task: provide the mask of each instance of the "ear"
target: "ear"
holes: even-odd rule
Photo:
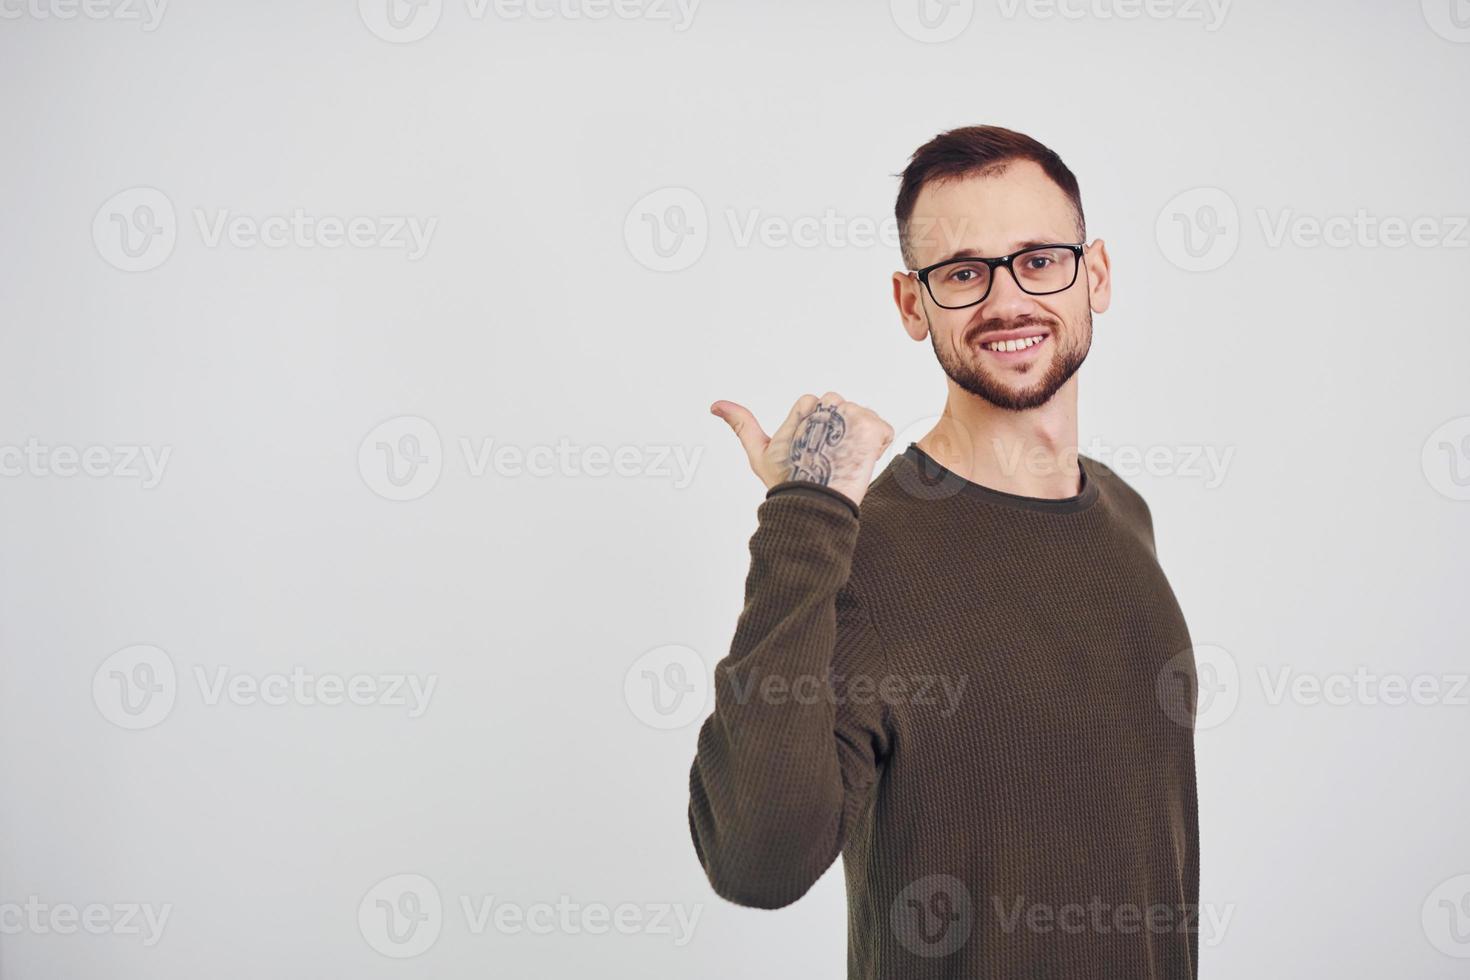
[[[923,286],[912,273],[902,272],[894,272],[893,277],[893,295],[905,331],[914,341],[922,341],[927,337],[929,330],[927,312],[924,306]]]
[[[1111,283],[1110,262],[1103,239],[1095,239],[1086,249],[1082,259],[1086,269],[1090,305],[1093,312],[1100,314],[1105,312],[1109,307],[1111,299]]]

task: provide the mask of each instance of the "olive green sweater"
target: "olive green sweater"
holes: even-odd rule
[[[849,910],[848,975],[851,980],[1019,978],[1196,978],[1198,937],[1198,836],[1192,724],[1197,686],[1187,625],[1156,557],[1150,511],[1139,494],[1099,461],[1081,456],[1082,490],[1066,500],[1022,497],[983,487],[945,469],[912,443],[876,477],[859,506],[833,489],[792,480],[772,487],[757,511],[745,597],[729,653],[715,668],[715,711],[702,725],[690,777],[689,821],[696,852],[715,893],[738,904],[773,910],[798,900],[842,854]],[[781,957],[771,955],[769,976],[783,976]]]

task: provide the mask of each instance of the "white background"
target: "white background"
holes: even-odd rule
[[[760,487],[710,401],[734,398],[774,426],[800,394],[834,389],[889,419],[905,446],[943,406],[944,380],[930,348],[903,335],[889,295],[898,252],[883,234],[907,155],[940,130],[983,122],[1016,127],[1055,148],[1080,178],[1090,234],[1109,243],[1116,288],[1081,376],[1081,448],[1113,464],[1151,503],[1161,559],[1226,705],[1198,735],[1204,903],[1232,916],[1224,935],[1203,937],[1202,977],[1459,977],[1470,965],[1470,791],[1464,621],[1470,466],[1467,315],[1470,8],[1445,2],[1195,3],[932,1],[926,28],[914,2],[702,2],[693,10],[633,0],[606,16],[568,6],[426,6],[393,28],[382,2],[280,3],[67,7],[66,0],[3,0],[0,51],[4,231],[0,236],[0,647],[0,977],[843,977],[846,921],[840,867],[779,913],[742,909],[712,895],[694,855],[684,806],[708,669],[726,652],[739,610]],[[396,674],[435,684],[425,707],[212,697],[218,677],[263,681],[296,669],[386,688]],[[514,931],[464,915],[490,898],[515,910],[635,906],[647,929]],[[1371,680],[1338,702],[1271,693],[1282,672],[1331,682],[1357,672],[1438,685],[1436,704],[1386,704]],[[299,210],[314,222],[366,219],[360,244],[211,238],[221,218],[246,231]],[[642,671],[662,678],[667,645],[696,667],[683,719],[661,714]],[[373,925],[406,891],[442,906],[406,944]],[[542,476],[479,454],[488,441],[524,454],[566,447]],[[169,908],[161,937],[129,931],[115,906]],[[120,697],[142,663],[162,690],[139,716]],[[395,243],[394,218],[432,228],[420,256]],[[108,908],[99,936],[64,925],[94,903]],[[582,464],[624,447],[624,472],[590,475]],[[1230,463],[1218,480],[1185,462],[1209,450]],[[124,253],[119,221],[159,232]],[[128,454],[169,453],[157,480]],[[60,446],[91,456],[93,473],[74,472]],[[1162,466],[1127,469],[1126,453],[1152,451]],[[1419,242],[1385,243],[1421,218]]]

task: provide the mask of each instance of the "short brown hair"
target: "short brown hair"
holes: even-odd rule
[[[1039,165],[1070,199],[1075,209],[1079,239],[1085,239],[1085,222],[1078,183],[1072,172],[1054,151],[1026,135],[997,126],[970,126],[943,132],[915,151],[902,175],[895,210],[904,262],[912,269],[914,262],[909,237],[909,225],[917,198],[925,183],[977,175],[988,176],[1000,173],[1013,160],[1029,160]]]

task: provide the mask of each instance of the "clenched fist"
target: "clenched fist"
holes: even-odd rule
[[[894,437],[894,429],[872,411],[829,391],[820,399],[808,393],[799,399],[775,434],[767,437],[750,411],[737,403],[721,400],[711,405],[711,412],[725,420],[732,427],[748,455],[751,467],[767,488],[788,480],[805,480],[833,488],[859,504],[866,491],[877,461]]]

